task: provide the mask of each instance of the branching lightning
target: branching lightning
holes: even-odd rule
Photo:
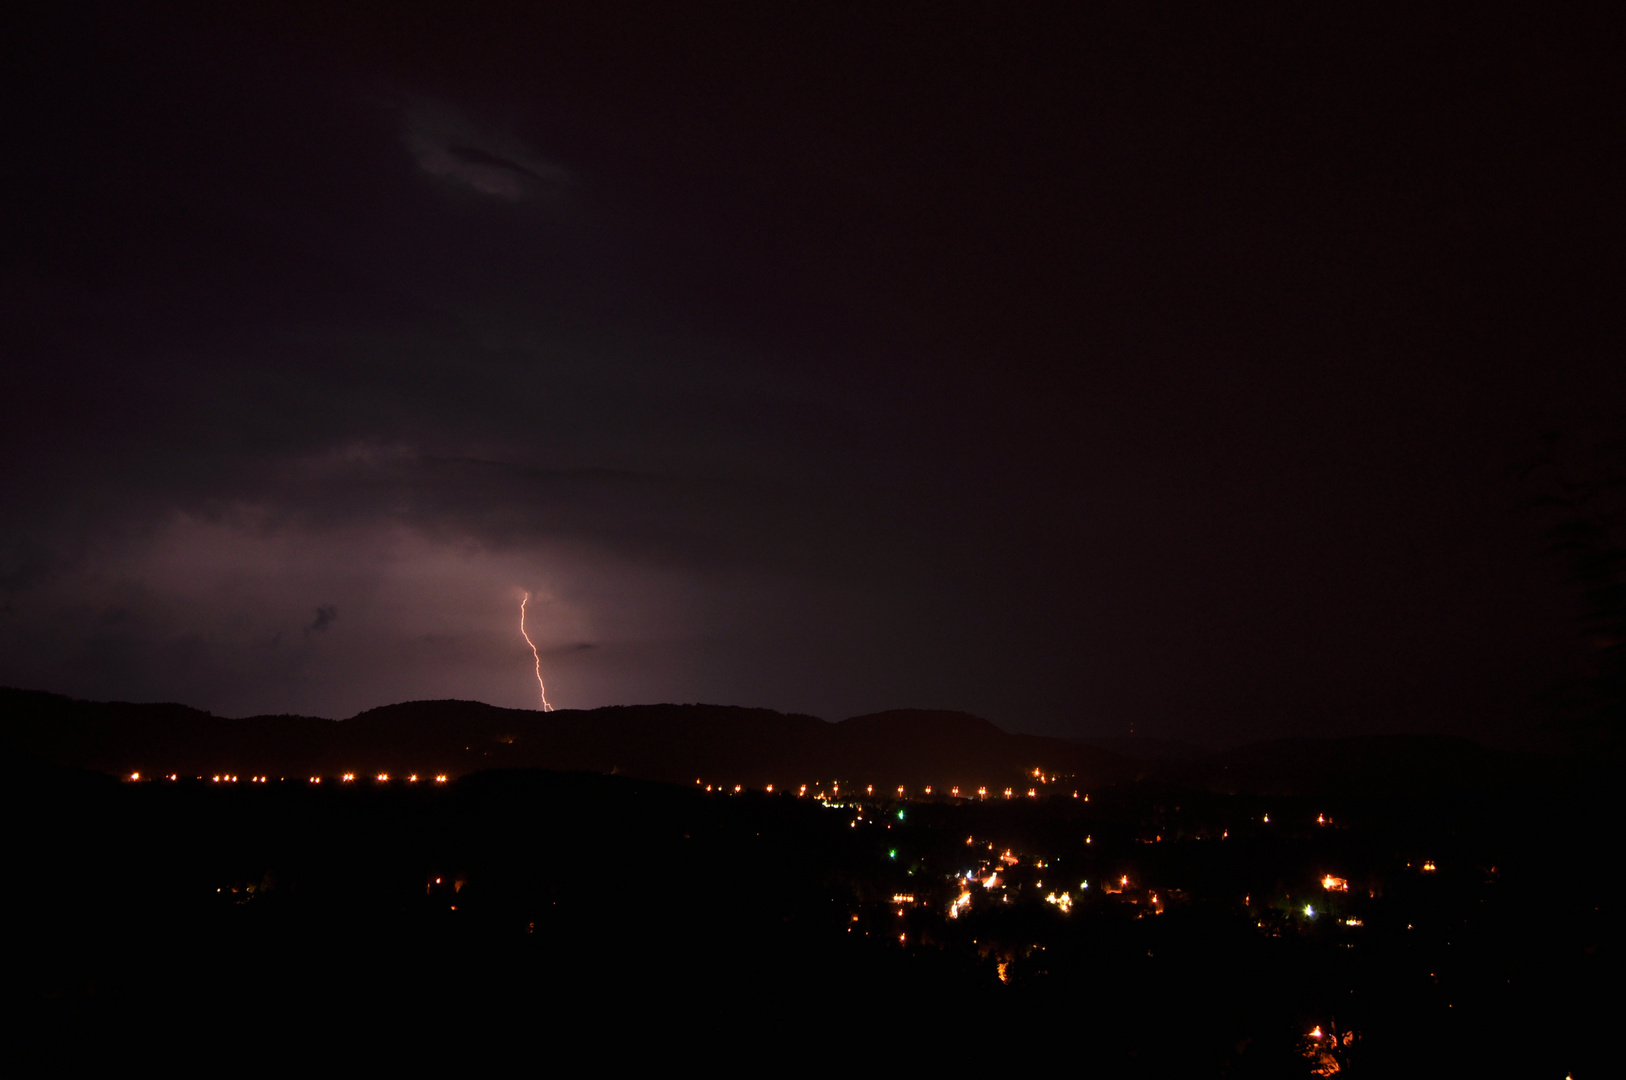
[[[525,629],[525,621],[526,605],[531,595],[527,592],[522,599],[521,608],[520,629],[522,635],[531,649],[535,663],[535,674],[538,685],[541,705],[541,711],[550,712],[553,708],[547,699],[543,680],[540,669],[540,655]]]

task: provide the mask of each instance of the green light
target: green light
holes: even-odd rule
[[[897,817],[900,821],[904,819],[905,814],[903,810],[900,809],[897,813]]]
[[[897,854],[896,849],[889,849],[889,858],[895,859]]]

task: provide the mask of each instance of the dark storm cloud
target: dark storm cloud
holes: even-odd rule
[[[565,180],[565,171],[557,165],[543,160],[522,141],[476,125],[466,115],[443,102],[419,101],[403,109],[403,137],[421,169],[430,175],[456,181],[484,195],[515,202],[529,195],[548,195],[559,191]]]
[[[61,19],[8,71],[20,103],[0,253],[8,390],[0,406],[0,681],[97,696],[174,698],[228,711],[344,713],[405,696],[461,696],[526,706],[534,689],[516,619],[522,594],[563,704],[714,699],[840,715],[897,705],[962,707],[1029,728],[1218,733],[1385,729],[1528,730],[1535,690],[1566,662],[1568,599],[1503,481],[1536,430],[1620,393],[1598,327],[1597,259],[1573,235],[1613,235],[1604,185],[1576,146],[1530,155],[1570,84],[1518,76],[1524,44],[1380,34],[1296,16],[1265,33],[1218,19],[1181,33],[1061,18],[886,25],[841,9],[778,21],[592,20],[557,34],[547,15],[390,14],[388,34],[291,10],[279,19],[226,15],[182,27],[132,12],[116,28]],[[311,633],[313,597],[345,616],[343,632]]]

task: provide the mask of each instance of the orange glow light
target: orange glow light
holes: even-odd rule
[[[437,774],[435,777],[435,783],[446,783],[448,778],[446,774]]]
[[[1327,875],[1322,878],[1321,883],[1324,890],[1331,892],[1349,892],[1347,879],[1331,875]]]
[[[137,770],[137,772],[132,772],[128,778],[132,781],[140,781],[140,774]]]

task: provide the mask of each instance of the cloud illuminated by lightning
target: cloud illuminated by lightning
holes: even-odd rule
[[[554,711],[546,697],[545,688],[540,670],[540,655],[525,629],[525,621],[526,605],[531,596],[527,591],[522,599],[521,608],[520,630],[522,635],[531,649],[535,663],[535,674],[539,689],[539,693],[542,711],[547,712]]]

